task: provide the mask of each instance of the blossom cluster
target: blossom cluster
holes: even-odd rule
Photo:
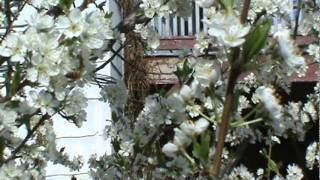
[[[218,179],[301,179],[305,176],[301,167],[293,162],[282,165],[275,162],[272,158],[272,148],[286,139],[304,140],[309,128],[316,124],[320,116],[320,82],[316,84],[314,89],[307,97],[307,101],[284,101],[279,98],[279,89],[290,94],[290,77],[294,75],[303,76],[307,72],[308,62],[304,55],[308,54],[314,58],[312,63],[319,67],[320,47],[319,3],[314,1],[309,1],[300,6],[289,0],[253,0],[250,6],[242,9],[243,1],[225,0],[214,1],[194,0],[142,0],[139,4],[139,12],[134,19],[140,18],[139,22],[130,27],[142,40],[146,40],[146,46],[155,49],[161,44],[156,28],[147,23],[156,16],[164,18],[176,15],[186,17],[191,16],[193,2],[202,7],[203,16],[202,23],[208,27],[207,34],[199,33],[192,53],[182,58],[183,63],[178,65],[174,73],[179,81],[178,88],[168,92],[158,92],[146,97],[144,106],[136,119],[130,119],[126,111],[126,103],[130,97],[124,81],[112,78],[102,83],[98,71],[111,62],[103,58],[110,52],[114,53],[113,47],[116,42],[121,43],[121,23],[113,29],[110,12],[106,12],[101,4],[91,3],[78,6],[71,0],[62,1],[52,0],[30,2],[35,12],[22,31],[13,31],[4,13],[0,12],[0,26],[4,26],[8,31],[0,41],[0,73],[3,77],[0,81],[0,177],[7,179],[43,179],[48,161],[66,166],[72,170],[79,170],[84,163],[81,156],[71,157],[61,149],[56,148],[56,136],[53,128],[54,116],[60,116],[80,128],[87,118],[85,109],[88,105],[88,100],[82,89],[85,85],[94,84],[101,88],[99,100],[107,102],[111,105],[112,115],[104,134],[110,140],[113,152],[102,156],[92,155],[88,163],[90,167],[90,176],[94,179],[212,179],[212,167],[216,155],[221,152],[221,167],[224,168]],[[260,144],[261,155],[267,159],[267,166],[259,167],[253,170],[240,163],[234,164],[240,156],[237,150],[249,144]],[[305,159],[306,167],[311,170],[319,163],[319,142],[312,142],[306,149]],[[300,48],[292,39],[298,35],[309,35],[316,38],[308,47]],[[297,14],[292,14],[298,7],[305,20],[299,20]],[[22,129],[27,130],[27,136],[21,138],[17,132]],[[226,121],[229,129],[225,129],[220,125]],[[281,174],[280,168],[286,168],[286,174]],[[223,139],[224,147],[216,146]],[[1,0],[0,9],[5,8]],[[227,134],[223,138],[221,132]],[[17,11],[12,9],[13,15]]]
[[[168,178],[183,179],[189,177],[209,179],[210,166],[214,157],[217,138],[225,100],[225,92],[227,88],[225,61],[229,58],[234,47],[245,51],[252,36],[258,39],[256,32],[262,33],[264,28],[268,27],[268,23],[262,23],[270,17],[273,22],[263,36],[271,36],[265,43],[257,46],[261,46],[260,52],[244,59],[245,65],[239,67],[245,70],[255,68],[256,72],[251,72],[235,85],[238,94],[236,108],[231,116],[230,128],[226,136],[226,143],[232,147],[238,147],[246,142],[253,143],[260,143],[270,146],[281,144],[281,140],[293,137],[300,141],[304,140],[307,127],[314,125],[319,118],[319,90],[309,95],[308,102],[297,102],[291,101],[284,103],[280,100],[277,90],[278,86],[289,93],[290,85],[288,80],[293,73],[302,77],[307,70],[307,62],[302,52],[291,37],[294,29],[293,21],[291,12],[294,7],[291,1],[253,1],[249,11],[248,23],[241,22],[239,15],[241,10],[234,6],[226,8],[213,1],[200,1],[196,0],[195,3],[206,9],[202,20],[208,27],[208,34],[197,34],[197,41],[193,50],[193,54],[186,57],[183,65],[177,65],[176,73],[182,86],[168,94],[155,94],[148,96],[145,100],[145,105],[140,114],[133,122],[122,114],[123,110],[115,109],[112,124],[107,127],[107,135],[112,138],[114,154],[104,156],[99,158],[94,155],[91,160],[94,177],[114,177],[123,178],[127,176],[135,178]],[[273,171],[277,174],[270,179],[302,179],[304,176],[301,169],[297,164],[287,164],[287,174],[282,175],[273,167],[257,168],[257,174],[242,165],[235,167],[222,177],[225,179],[262,179],[267,177],[269,171]],[[150,18],[157,16],[164,17],[162,9],[168,9],[167,13],[175,12],[171,2],[166,3],[158,1],[143,1],[142,6],[147,12],[146,16]],[[140,34],[143,39],[150,39],[150,25],[137,24],[134,31]],[[228,166],[228,159],[235,153],[233,149],[225,147],[222,154],[222,167]],[[310,168],[316,160],[314,145],[310,146],[306,158]],[[317,62],[317,45],[311,44],[307,51]],[[302,25],[299,33],[318,33],[317,30],[310,31]],[[216,50],[215,58],[209,55],[213,45]],[[279,25],[276,17],[284,17],[283,24]],[[107,164],[108,169],[102,167],[103,162]],[[117,102],[113,107],[120,107]],[[161,9],[158,14],[155,8]],[[260,2],[266,6],[258,6]],[[256,42],[264,41],[260,38]],[[110,97],[110,102],[115,98]],[[226,4],[230,1],[222,1]],[[306,7],[305,12],[310,11]],[[262,14],[263,18],[259,19]]]
[[[1,179],[42,179],[46,175],[44,169],[47,165],[47,161],[64,165],[73,170],[78,170],[84,165],[81,157],[71,157],[66,153],[56,147],[56,137],[53,128],[53,121],[59,116],[80,127],[86,119],[87,98],[81,88],[94,79],[93,72],[97,66],[95,62],[108,51],[108,43],[116,37],[111,25],[111,20],[102,9],[62,7],[62,12],[54,12],[57,14],[50,14],[52,10],[59,5],[60,1],[38,1],[33,3],[34,12],[26,23],[21,31],[16,31],[11,29],[15,20],[7,22],[6,16],[1,10],[0,17],[0,26],[9,32],[1,37],[0,44],[0,51],[1,67],[5,67],[1,80],[0,131],[0,141],[7,145],[0,152]],[[6,9],[10,13],[18,15],[15,4],[11,4],[12,9]],[[24,153],[22,157],[14,151],[21,148]],[[25,129],[28,135],[21,138],[21,133]],[[1,0],[0,9],[6,8]]]

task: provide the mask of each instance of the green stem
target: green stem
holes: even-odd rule
[[[181,148],[181,151],[184,156],[189,160],[193,167],[195,164],[195,160],[184,150],[186,149]]]
[[[256,106],[248,113],[242,118],[236,122],[232,123],[231,124],[232,127],[239,127],[239,125],[242,126],[242,124],[247,122],[247,119],[257,111],[258,111],[261,106],[262,108],[262,104],[260,104]],[[248,121],[250,122],[252,121]],[[252,123],[248,123],[250,124]]]
[[[251,124],[263,121],[263,119],[262,118],[259,118],[249,121],[241,123],[240,121],[240,123],[236,122],[237,123],[231,123],[231,127],[239,127]]]
[[[201,111],[195,108],[192,109],[195,110],[198,114],[199,112],[199,116],[200,115],[204,118],[210,122],[214,124],[215,123],[212,118],[211,118],[206,115]]]
[[[244,121],[245,121],[252,115],[256,112],[258,111],[256,110],[260,110],[258,109],[262,107],[262,104],[259,104],[256,106],[248,113],[242,118],[240,119]]]
[[[268,156],[267,157],[269,162],[271,160],[272,150],[272,144],[270,143],[268,151]],[[267,170],[267,179],[270,180],[271,178],[271,170],[269,167]]]

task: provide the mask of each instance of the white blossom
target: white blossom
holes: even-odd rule
[[[271,140],[274,142],[279,143],[277,144],[281,144],[280,139],[276,136],[271,136]]]
[[[199,112],[199,110],[200,112],[202,107],[201,106],[196,104],[197,105],[188,105],[186,106],[186,110],[187,110],[190,117],[193,118],[198,117],[200,115]]]
[[[68,115],[72,115],[77,113],[78,112],[82,109],[86,107],[87,107],[87,101],[88,101],[84,94],[80,89],[75,89],[77,90],[73,90],[68,96],[66,100],[65,111],[66,111]]]
[[[2,26],[5,20],[5,16],[3,12],[0,12],[0,26]]]
[[[255,179],[253,174],[249,172],[247,168],[243,165],[241,165],[233,169],[229,176],[228,175],[228,179],[233,180],[253,180]]]
[[[184,133],[190,137],[192,137],[195,133],[195,124],[191,121],[186,121],[182,123],[179,127],[180,130],[184,132]]]
[[[319,144],[316,142],[311,143],[308,147],[307,147],[305,159],[306,159],[306,164],[307,166],[310,170],[314,168],[314,165],[318,163],[319,164],[320,157],[320,153]]]
[[[82,32],[83,32],[84,28],[84,20],[81,12],[79,9],[75,8],[70,13],[68,17],[63,16],[59,16],[56,24],[57,28],[62,30],[62,31],[68,38],[79,37]]]
[[[16,122],[15,122],[18,117],[18,114],[14,111],[9,109],[2,106],[0,106],[0,136],[3,129],[6,129],[10,131],[14,131],[18,128],[14,127],[16,126]]]
[[[270,114],[272,118],[279,119],[282,117],[282,108],[278,101],[279,101],[274,95],[274,91],[272,88],[263,86],[261,86],[256,90],[255,97],[258,99],[262,102]]]
[[[210,124],[206,119],[200,118],[200,119],[194,122],[190,121],[183,122],[180,126],[180,129],[187,135],[191,137],[195,135],[201,134],[206,130]]]
[[[244,36],[248,34],[250,29],[250,26],[241,24],[240,20],[236,16],[231,13],[213,13],[212,18],[205,21],[205,23],[208,23],[209,27],[208,34],[212,36],[216,37],[225,45],[231,47],[235,47],[239,46],[245,42]]]
[[[297,50],[295,46],[293,41],[290,36],[290,31],[287,29],[285,29],[274,33],[274,37],[277,39],[279,46],[279,52],[283,58],[286,65],[291,71],[294,70],[298,71],[300,69],[298,68],[303,68],[305,65],[305,58],[297,54]]]
[[[199,59],[195,65],[194,70],[195,70],[194,75],[196,81],[199,82],[200,85],[204,87],[209,87],[211,83],[212,84],[216,83],[219,80],[220,76],[220,67],[213,61],[203,59]]]
[[[207,49],[211,40],[207,38],[206,37],[204,33],[198,33],[197,35],[196,33],[197,42],[193,47],[193,54],[196,56],[200,56],[200,55],[205,53],[205,49]]]
[[[36,90],[30,90],[28,96],[30,105],[37,108],[41,108],[40,109],[43,115],[47,113],[52,116],[55,112],[54,108],[56,108],[59,104],[60,103],[56,100],[54,98],[51,94],[43,90],[39,92],[34,91]]]
[[[196,91],[195,86],[191,86],[191,87],[187,85],[183,85],[180,90],[178,95],[182,97],[182,99],[186,102],[193,100],[195,97]]]
[[[19,34],[9,34],[6,38],[2,45],[0,47],[0,55],[4,56],[5,57],[11,57],[11,61],[14,62],[22,62],[25,60],[25,56],[27,51],[23,37]]]
[[[110,19],[104,18],[104,16],[103,12],[99,10],[95,10],[87,15],[85,21],[84,28],[83,32],[80,37],[82,44],[86,46],[91,49],[97,49],[103,47],[104,43],[105,40],[109,40],[114,38],[113,36],[113,32],[111,27],[111,23]]]
[[[47,8],[58,5],[60,1],[58,0],[41,0],[41,1],[40,5],[46,8]]]
[[[158,11],[161,7],[163,3],[163,0],[142,0],[142,4],[139,6],[145,9],[144,10],[146,17],[150,18],[154,18],[153,17]]]
[[[288,165],[287,170],[287,174],[286,179],[289,180],[300,180],[304,177],[302,171],[297,165],[293,164],[292,165]]]
[[[102,97],[104,100],[109,102],[112,106],[116,107],[120,107],[124,106],[127,101],[128,97],[128,91],[123,81],[118,81],[114,84],[112,84],[112,83],[105,86],[100,93]]]
[[[171,157],[175,156],[177,151],[178,151],[178,147],[174,144],[172,143],[169,143],[165,144],[162,148],[162,152],[166,154],[167,156]]]
[[[209,149],[208,158],[202,159],[197,152],[197,145],[207,145],[203,137],[198,137],[204,133],[217,134],[217,126],[223,113],[229,66],[224,63],[232,54],[229,48],[238,47],[244,43],[251,26],[256,26],[255,20],[274,19],[270,38],[262,50],[266,59],[260,67],[260,61],[252,61],[252,72],[236,85],[236,90],[241,92],[238,105],[231,117],[231,127],[226,136],[226,143],[222,155],[222,166],[234,156],[233,149],[242,142],[259,143],[264,148],[273,143],[282,143],[287,138],[296,138],[302,142],[309,126],[313,125],[318,118],[320,83],[315,86],[314,92],[308,95],[305,103],[289,101],[285,104],[280,103],[271,84],[275,84],[287,89],[289,75],[295,72],[300,76],[307,71],[306,61],[291,38],[297,13],[293,8],[294,3],[290,0],[252,0],[249,9],[248,24],[241,24],[240,18],[243,1],[236,1],[233,7],[226,10],[216,0],[142,0],[131,10],[138,10],[134,17],[129,18],[129,30],[135,27],[134,31],[146,44],[147,49],[157,49],[160,44],[158,29],[143,21],[156,17],[160,24],[169,22],[163,18],[170,18],[169,25],[176,24],[175,17],[179,16],[178,25],[192,14],[194,4],[202,7],[202,29],[206,32],[199,32],[191,54],[186,54],[185,60],[191,71],[177,89],[147,96],[142,110],[136,119],[128,118],[125,104],[128,98],[128,91],[123,80],[105,79],[108,84],[99,83],[101,99],[110,103],[112,114],[104,133],[110,139],[114,149],[113,154],[105,154],[100,157],[94,156],[89,160],[89,173],[92,179],[147,179],[151,177],[157,179],[207,179],[206,166],[211,163],[216,148],[213,136],[208,143]],[[83,164],[81,156],[72,157],[61,149],[57,149],[56,137],[52,124],[56,115],[80,127],[87,118],[86,109],[88,100],[80,88],[92,83],[94,78],[105,76],[94,71],[109,52],[117,44],[127,47],[124,41],[127,34],[122,32],[110,16],[113,10],[108,7],[109,3],[101,4],[75,2],[69,9],[60,3],[70,3],[57,0],[30,0],[25,6],[33,10],[29,20],[24,21],[23,28],[15,28],[24,11],[19,13],[18,1],[10,4],[10,9],[14,23],[9,32],[0,39],[0,53],[1,57],[0,80],[1,87],[0,100],[0,147],[4,137],[5,143],[0,159],[6,160],[21,143],[20,131],[26,128],[32,136],[17,154],[16,159],[0,166],[0,179],[44,179],[47,161],[68,167],[72,170],[79,170]],[[301,7],[298,34],[312,36],[313,42],[304,50],[313,57],[308,60],[314,67],[320,58],[319,49],[320,25],[319,0],[317,0],[315,9],[308,4]],[[243,164],[225,175],[224,179],[263,179],[265,174],[264,169],[258,169],[253,175]],[[305,159],[307,168],[311,169],[319,164],[320,155],[318,142],[313,142],[307,147]],[[303,179],[302,170],[294,164],[287,167],[287,174],[277,174],[273,179]],[[5,15],[1,10],[0,17],[1,32],[5,32],[9,25]],[[255,119],[241,119],[253,102],[256,107],[249,118],[256,116]],[[34,132],[29,130],[36,126],[40,119],[49,116]],[[0,9],[6,10],[5,4],[1,0]],[[239,126],[234,125],[239,118],[242,122]],[[256,88],[252,97],[248,95]],[[164,159],[159,153],[169,157]],[[259,126],[250,125],[257,122]],[[257,18],[263,13],[262,19]]]
[[[23,175],[24,177],[25,175],[22,168],[21,167],[17,167],[14,161],[12,161],[10,162],[5,164],[1,166],[0,171],[0,177],[4,179],[4,180],[17,179],[23,179]],[[25,178],[27,178],[26,176]]]
[[[180,147],[180,146],[183,147],[187,146],[191,143],[191,139],[190,136],[183,131],[178,128],[174,128],[174,132],[175,132],[174,136],[174,140],[173,143]]]
[[[36,29],[40,31],[41,30],[47,30],[53,27],[54,23],[54,20],[52,16],[39,14],[40,13],[35,13],[37,14],[34,14],[31,18],[29,22],[30,26],[35,28]]]
[[[195,133],[200,134],[202,133],[207,129],[210,124],[206,119],[202,118],[201,118],[195,122],[195,126],[194,129]]]
[[[312,102],[308,102],[304,104],[303,111],[307,113],[311,116],[312,119],[317,119],[317,113],[316,108]]]
[[[320,63],[320,46],[315,44],[312,44],[308,46],[307,52],[315,58],[315,62],[316,61]]]
[[[263,176],[264,172],[264,169],[260,168],[258,169],[256,174],[258,175],[256,176]]]
[[[142,39],[148,40],[147,41],[147,45],[153,49],[157,49],[158,48],[160,44],[159,35],[154,29],[155,28],[148,26],[143,25],[145,24],[137,24],[136,23],[134,32],[139,33],[140,33]]]

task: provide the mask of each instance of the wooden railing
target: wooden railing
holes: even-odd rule
[[[201,8],[197,5],[193,3],[192,17],[186,18],[178,17],[177,15],[171,16],[168,18],[161,18],[157,17],[153,19],[150,23],[156,28],[161,37],[184,36],[192,36],[201,31],[206,32],[207,32],[207,25],[200,20],[203,19],[205,13],[205,9]]]

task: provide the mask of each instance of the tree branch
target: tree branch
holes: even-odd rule
[[[229,120],[232,112],[234,101],[234,93],[233,93],[237,79],[240,73],[240,69],[239,69],[233,65],[232,64],[231,71],[229,77],[225,99],[223,112],[222,119],[219,125],[218,140],[216,147],[213,164],[212,167],[212,172],[211,172],[213,177],[218,178],[220,170],[221,164],[222,154],[225,141],[225,138],[227,134],[229,126]]]
[[[20,152],[20,150],[24,147],[28,140],[32,137],[34,133],[40,126],[43,122],[49,118],[51,117],[47,114],[43,116],[42,117],[36,125],[29,131],[27,135],[23,140],[12,153],[4,162],[5,163],[7,163],[16,158],[16,154]],[[0,167],[2,164],[4,163],[0,164]]]
[[[246,23],[249,10],[250,6],[251,0],[244,0],[243,8],[242,11],[241,18],[240,20],[242,24]]]
[[[226,136],[228,131],[229,125],[229,120],[232,113],[234,101],[234,90],[236,83],[237,79],[241,72],[241,64],[239,64],[239,60],[240,52],[240,47],[239,49],[238,47],[233,49],[233,53],[231,61],[230,60],[231,67],[225,98],[224,107],[221,121],[219,125],[218,140],[214,157],[214,160],[211,169],[211,174],[213,178],[218,179],[219,177],[221,165],[222,154]],[[242,22],[240,23],[245,23],[247,18],[248,13],[250,4],[250,0],[245,0],[242,12],[240,21]]]

